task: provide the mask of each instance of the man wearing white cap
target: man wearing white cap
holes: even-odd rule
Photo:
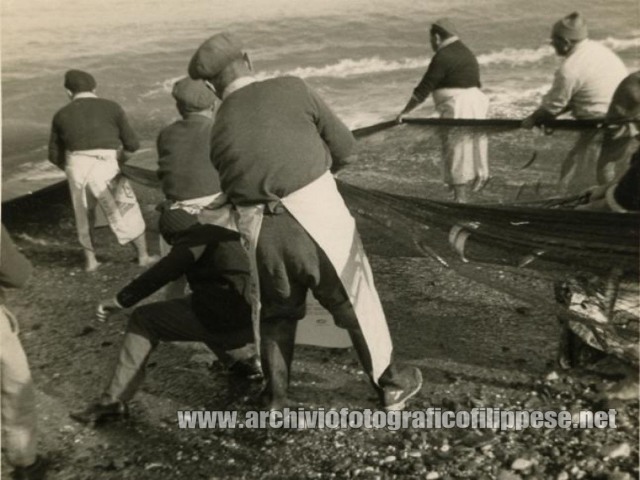
[[[373,281],[371,271],[354,222],[341,196],[331,173],[347,164],[355,143],[352,134],[315,92],[299,78],[285,77],[256,81],[251,75],[251,65],[238,40],[230,33],[221,33],[210,38],[201,45],[190,62],[189,75],[195,79],[204,79],[222,100],[212,132],[211,159],[220,174],[222,190],[227,196],[253,263],[254,288],[259,285],[259,303],[254,299],[254,328],[260,321],[261,355],[267,386],[265,392],[266,408],[277,409],[287,406],[287,394],[297,321],[305,316],[306,296],[308,289],[332,315],[337,325],[348,330],[363,367],[374,385],[383,406],[389,410],[404,408],[406,401],[420,390],[422,382],[421,370],[414,368],[400,369],[391,362],[392,345],[386,320]]]
[[[430,29],[430,43],[435,53],[426,72],[407,103],[396,119],[401,123],[404,116],[421,104],[432,94],[436,108],[442,118],[486,119],[489,103],[488,99],[480,89],[481,85],[478,60],[466,45],[460,41],[456,27],[450,19],[442,18],[433,23]],[[474,182],[474,190],[480,190],[488,179],[489,175],[487,139],[485,135],[478,135],[471,132],[457,132],[451,128],[441,131],[444,166],[444,182],[452,188],[454,195],[454,201],[464,203],[468,201],[470,186]]]
[[[588,39],[587,25],[580,13],[574,12],[554,23],[551,34],[551,43],[557,54],[564,59],[555,74],[552,87],[545,95],[539,108],[523,121],[523,128],[532,128],[569,111],[576,119],[603,118],[606,114],[616,88],[627,74],[627,69],[621,59],[613,52],[601,44]],[[603,139],[596,130],[591,129],[582,132],[561,166],[560,179],[561,187],[565,193],[579,193],[596,184],[596,167]]]

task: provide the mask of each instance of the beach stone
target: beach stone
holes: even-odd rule
[[[522,477],[519,475],[514,473],[507,470],[501,470],[498,474],[496,478],[498,480],[522,480]]]
[[[628,457],[631,453],[631,449],[628,443],[624,442],[616,445],[605,446],[602,451],[602,456],[609,459],[620,458]]]
[[[549,382],[557,381],[560,378],[557,372],[555,371],[551,371],[545,378],[545,380]]]
[[[384,458],[384,463],[391,463],[396,461],[397,460],[396,456],[392,455],[391,455]]]
[[[562,471],[556,478],[556,480],[569,480],[570,476],[566,471]]]
[[[512,463],[511,468],[513,470],[519,470],[517,471],[525,470],[529,469],[533,464],[531,460],[523,458],[518,458]]]
[[[426,480],[435,480],[440,478],[440,474],[436,471],[431,471],[433,472],[429,472],[425,477]]]

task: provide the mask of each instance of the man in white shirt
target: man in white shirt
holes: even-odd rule
[[[603,118],[606,114],[614,92],[618,85],[627,76],[627,70],[621,59],[608,48],[587,38],[588,34],[587,26],[583,18],[578,12],[574,12],[555,23],[551,33],[551,43],[557,54],[564,59],[555,74],[553,85],[544,97],[539,108],[523,121],[523,127],[530,128],[540,125],[568,111],[577,119]],[[596,166],[603,138],[593,130],[585,130],[581,134],[562,165],[560,182],[565,193],[578,193],[596,183]]]

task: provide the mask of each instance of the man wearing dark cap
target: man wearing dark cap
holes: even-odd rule
[[[213,109],[215,105],[216,95],[200,80],[194,80],[186,77],[173,84],[172,95],[176,102],[176,107],[182,118],[163,129],[157,137],[158,164],[158,176],[167,201],[161,208],[161,213],[170,209],[183,209],[196,215],[201,208],[211,203],[220,193],[219,177],[209,158],[211,130],[213,123]],[[182,279],[167,285],[165,292],[167,298],[182,296],[186,284]],[[161,240],[161,253],[166,254],[170,248]]]
[[[126,286],[112,299],[102,301],[98,307],[98,318],[103,321],[111,314],[121,309],[131,307],[171,281],[186,275],[192,293],[186,297],[152,303],[136,308],[131,315],[115,369],[107,386],[97,402],[80,411],[71,414],[72,419],[85,423],[97,423],[122,418],[128,414],[128,404],[143,380],[145,367],[150,354],[160,341],[173,342],[204,342],[229,369],[231,373],[240,377],[255,378],[260,376],[260,368],[253,342],[250,306],[245,298],[249,280],[249,261],[239,241],[238,233],[217,226],[199,224],[196,216],[181,209],[166,211],[160,220],[160,232],[172,247],[171,252]]]
[[[374,284],[371,270],[353,219],[337,189],[332,173],[347,165],[355,143],[352,134],[315,92],[299,78],[285,77],[256,81],[251,75],[251,65],[238,40],[230,33],[221,33],[210,38],[201,45],[190,62],[189,75],[195,79],[204,79],[222,100],[212,132],[211,159],[220,174],[222,190],[230,202],[226,207],[235,216],[238,228],[248,249],[253,273],[254,327],[260,321],[261,355],[266,379],[265,400],[269,409],[279,409],[288,405],[287,394],[297,321],[305,317],[306,297],[308,289],[332,315],[337,325],[348,330],[363,367],[380,395],[383,406],[390,410],[402,408],[407,400],[421,390],[422,378],[418,368],[399,369],[391,360],[392,345],[386,320]]]
[[[122,145],[127,152],[135,152],[139,147],[139,142],[129,124],[123,109],[115,102],[97,97],[95,93],[96,83],[91,74],[77,70],[70,70],[65,73],[64,87],[72,101],[56,113],[53,119],[49,145],[49,161],[65,171],[69,182],[79,240],[84,250],[87,271],[95,271],[100,265],[96,258],[92,238],[92,213],[98,205],[120,244],[132,243],[138,253],[138,262],[142,267],[156,260],[148,255],[145,237],[145,224],[133,190],[124,177],[119,179],[118,152]]]
[[[628,73],[625,65],[615,53],[599,43],[589,40],[586,22],[580,13],[574,12],[555,22],[551,32],[551,43],[557,55],[564,59],[556,71],[552,87],[545,95],[539,108],[523,121],[523,128],[531,128],[542,125],[546,122],[568,111],[577,119],[604,118],[616,88]],[[561,166],[560,182],[563,193],[576,194],[596,184],[597,163],[602,143],[602,136],[593,129],[582,132]]]
[[[435,53],[425,74],[397,119],[402,122],[403,117],[425,101],[432,92],[436,109],[442,118],[455,118],[478,119],[486,118],[489,103],[487,98],[481,91],[479,65],[475,56],[464,43],[460,41],[456,27],[450,19],[442,18],[433,23],[430,29],[430,43]],[[488,147],[486,136],[467,133],[459,133],[448,129],[442,132],[442,152],[444,163],[444,182],[452,188],[455,202],[467,203],[472,182],[474,182],[474,190],[479,190],[488,181],[489,171],[487,155]]]
[[[176,204],[185,205],[197,204],[204,206],[211,202],[213,196],[221,192],[218,174],[209,159],[211,131],[213,124],[213,109],[215,105],[215,94],[200,80],[193,80],[187,77],[175,83],[172,92],[178,111],[183,118],[162,129],[157,139],[157,145],[159,164],[158,175],[162,185],[162,189],[167,199]]]

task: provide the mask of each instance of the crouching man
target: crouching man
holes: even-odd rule
[[[249,284],[249,262],[236,233],[216,226],[199,224],[196,217],[181,209],[173,209],[163,213],[160,220],[160,231],[172,248],[169,254],[126,286],[112,299],[102,301],[98,307],[98,317],[105,320],[111,313],[134,305],[175,279],[185,275],[192,293],[187,297],[152,303],[136,308],[131,315],[115,369],[99,400],[81,411],[71,413],[71,418],[83,423],[98,423],[128,416],[128,404],[141,384],[149,355],[159,342],[198,341],[205,343],[231,371],[250,378],[261,377],[260,365],[255,353],[251,323],[251,309],[244,297]]]

